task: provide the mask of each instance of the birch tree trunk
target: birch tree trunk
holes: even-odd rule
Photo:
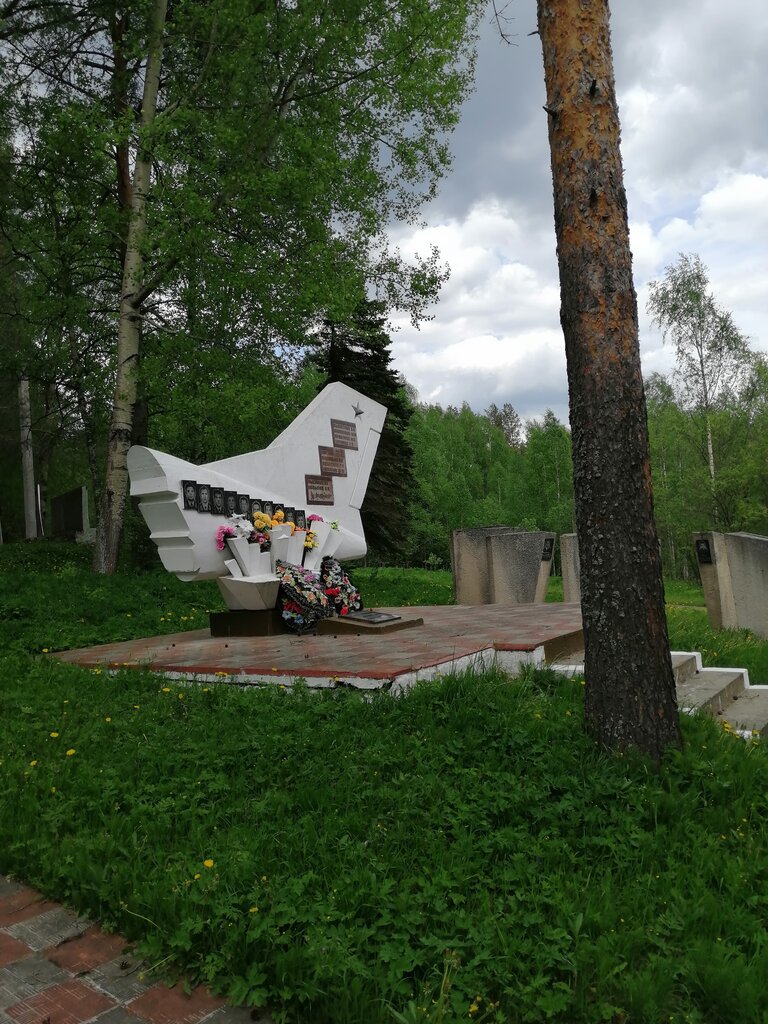
[[[27,540],[36,539],[38,535],[37,524],[33,450],[32,439],[32,428],[31,407],[28,378],[23,375],[19,378],[18,391],[20,436],[22,463],[22,475],[25,529],[25,536]]]
[[[95,571],[112,574],[116,568],[128,487],[127,454],[130,447],[137,388],[141,338],[144,265],[143,245],[146,233],[148,196],[151,189],[151,150],[148,134],[156,118],[163,44],[163,36],[168,0],[155,0],[148,49],[142,104],[139,142],[134,173],[130,207],[130,216],[124,257],[117,350],[117,373],[109,437],[106,469],[101,498],[94,561]]]
[[[561,320],[567,356],[585,647],[585,710],[587,731],[600,743],[612,749],[638,748],[658,761],[667,745],[681,746],[675,688],[667,634],[660,556],[653,511],[646,410],[640,365],[636,297],[633,285],[626,202],[619,145],[620,129],[615,93],[607,0],[538,0],[538,27],[543,49],[561,296]]]

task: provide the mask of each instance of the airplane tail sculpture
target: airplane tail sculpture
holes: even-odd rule
[[[272,515],[281,508],[287,521],[301,528],[311,527],[318,545],[303,562],[310,569],[329,553],[340,559],[361,558],[367,550],[359,511],[364,498],[387,409],[344,384],[336,383],[328,385],[309,405],[267,448],[199,466],[143,446],[132,446],[127,456],[132,495],[140,499],[139,507],[166,569],[186,581],[216,578],[229,608],[266,608],[274,606],[279,584],[274,572],[275,559],[291,553],[301,561],[301,536],[291,537],[291,526],[271,530],[272,544],[269,552],[234,538],[219,549],[217,541],[232,516],[244,516],[251,525],[256,512]]]

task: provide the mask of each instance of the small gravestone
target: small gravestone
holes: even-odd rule
[[[715,629],[748,629],[762,637],[768,637],[768,537],[744,533],[723,534],[714,532],[694,534],[694,546],[710,624]]]
[[[86,542],[90,541],[93,532],[90,527],[88,503],[88,491],[86,486],[80,486],[51,499],[51,533],[54,538]]]

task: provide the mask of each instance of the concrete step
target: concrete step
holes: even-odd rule
[[[701,670],[678,685],[677,690],[678,706],[684,711],[705,710],[714,715],[720,715],[738,698],[743,694],[749,683],[746,670],[734,668],[708,668]]]
[[[768,737],[768,687],[752,687],[742,693],[737,699],[731,702],[719,717],[721,721],[727,722],[733,730],[745,735],[753,735],[757,734],[763,737]]]
[[[701,655],[697,652],[671,652],[671,656],[674,676],[676,683],[679,685],[685,682],[696,673],[701,670]]]

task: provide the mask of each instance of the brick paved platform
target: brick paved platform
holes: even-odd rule
[[[147,966],[130,955],[125,939],[103,933],[98,927],[19,883],[0,876],[0,1024],[213,1024],[271,1024],[268,1014],[232,1007],[201,985],[187,995],[180,984],[169,987],[153,978]]]
[[[376,636],[296,636],[289,634],[261,637],[212,637],[208,629],[85,648],[56,654],[59,659],[87,667],[117,668],[144,667],[168,675],[242,684],[272,682],[289,685],[299,676],[315,687],[335,686],[343,683],[363,689],[403,690],[417,680],[468,667],[489,667],[493,662],[514,672],[524,662],[554,661],[582,647],[580,605],[559,603],[538,605],[428,606],[380,609],[403,617],[420,616],[424,625]]]

